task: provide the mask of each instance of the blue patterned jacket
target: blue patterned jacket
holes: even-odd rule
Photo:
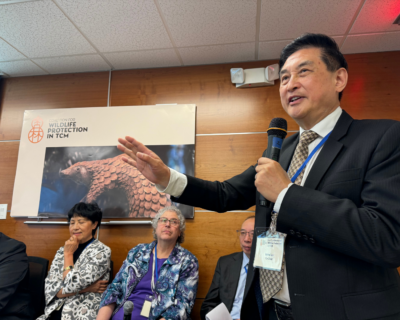
[[[190,319],[190,313],[194,304],[197,292],[198,278],[198,261],[196,257],[177,243],[170,255],[161,268],[152,302],[149,320],[155,320],[161,318],[178,320]],[[147,272],[152,251],[156,244],[156,241],[149,244],[140,244],[130,250],[127,257],[112,283],[108,286],[102,297],[100,308],[108,304],[117,303],[113,315],[120,309],[137,285]]]

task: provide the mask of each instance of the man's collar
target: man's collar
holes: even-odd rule
[[[335,110],[335,111],[330,114],[314,126],[314,127],[309,130],[311,130],[315,132],[321,137],[325,137],[328,133],[332,131],[336,124],[342,113],[342,109],[339,105]],[[300,136],[305,131],[304,129],[300,127]]]

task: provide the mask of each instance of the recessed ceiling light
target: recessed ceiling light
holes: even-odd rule
[[[0,0],[0,5],[7,4],[11,4],[25,2],[29,2],[38,1],[40,0],[14,0],[2,1]]]

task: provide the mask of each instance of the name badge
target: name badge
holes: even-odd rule
[[[140,315],[144,317],[149,318],[151,307],[151,303],[152,297],[147,295],[144,301],[142,309]]]
[[[284,243],[286,234],[275,232],[275,234],[271,234],[268,230],[267,232],[262,234],[257,237],[255,258],[254,259],[254,267],[264,269],[275,271],[281,271],[284,252]]]

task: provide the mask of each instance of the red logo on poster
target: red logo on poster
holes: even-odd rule
[[[43,138],[44,134],[44,132],[42,129],[43,124],[43,120],[39,117],[38,117],[34,119],[31,124],[32,125],[32,129],[30,130],[28,134],[28,138],[31,143],[36,143],[40,142]]]

